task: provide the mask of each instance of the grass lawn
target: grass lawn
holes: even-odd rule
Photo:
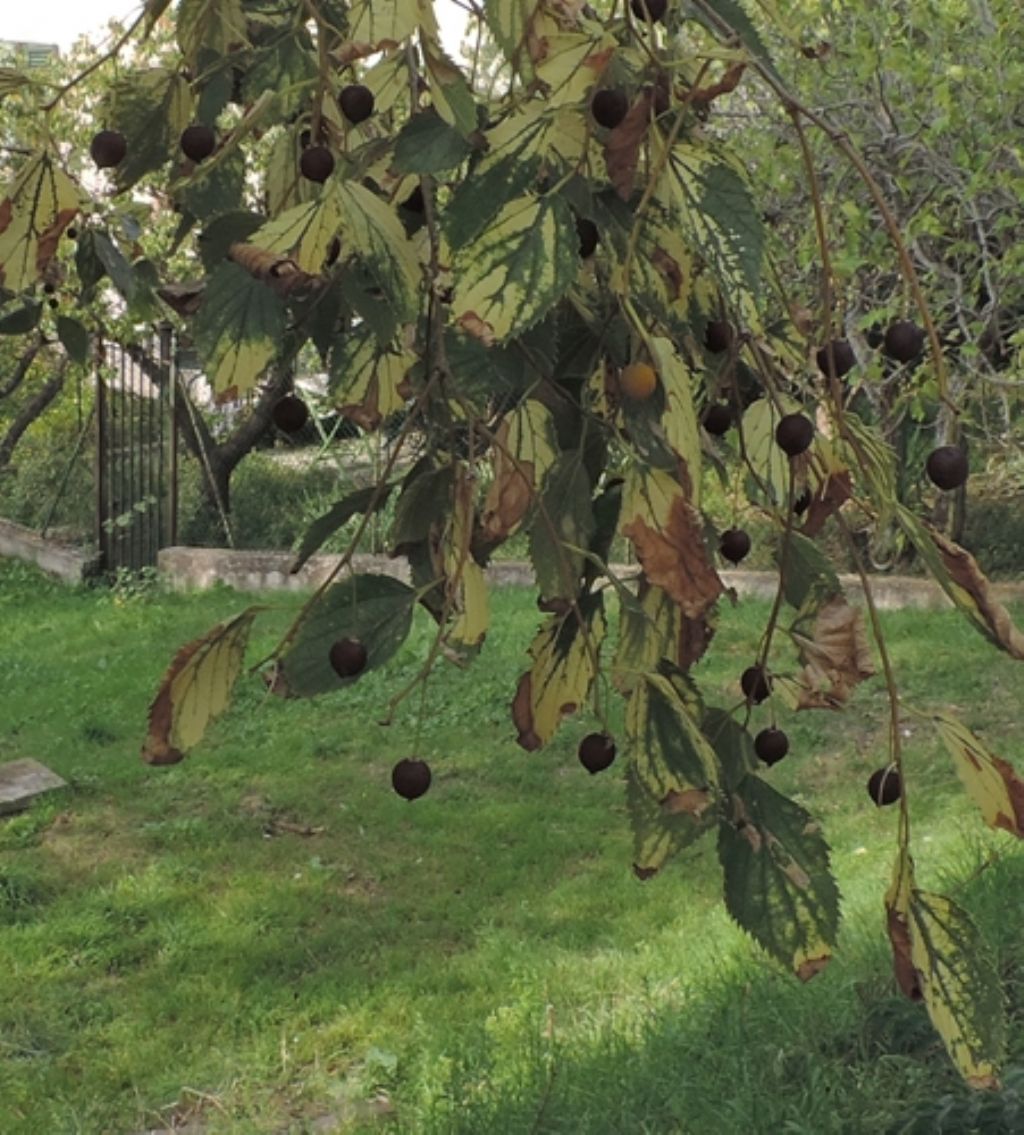
[[[1012,840],[976,822],[944,753],[926,725],[908,719],[907,759],[920,883],[952,894],[978,918],[1008,985],[1011,1017],[1008,1089],[985,1102],[991,1117],[978,1121],[921,1008],[896,994],[882,926],[881,900],[890,872],[897,811],[875,809],[863,788],[869,772],[885,761],[885,696],[878,678],[860,688],[848,713],[784,715],[794,751],[766,776],[822,817],[845,902],[840,953],[824,973],[805,987],[767,961],[723,913],[713,838],[687,852],[646,885],[633,878],[620,766],[590,778],[575,761],[575,743],[594,723],[573,720],[547,751],[529,755],[515,746],[507,709],[538,614],[526,592],[495,595],[495,627],[480,660],[465,673],[446,666],[432,681],[424,720],[414,696],[387,730],[376,724],[389,693],[414,675],[430,634],[423,621],[391,665],[339,695],[308,702],[267,699],[256,680],[243,681],[236,703],[183,765],[155,770],[138,760],[147,704],[175,647],[250,602],[226,590],[193,596],[65,590],[18,565],[0,563],[0,761],[36,756],[69,780],[71,788],[0,824],[0,1134],[5,1135],[117,1135],[194,1119],[209,1133],[388,1131],[417,1133],[795,1133],[1024,1131],[1024,858]],[[905,697],[920,707],[955,707],[995,751],[1024,767],[1024,667],[998,654],[953,614],[906,611],[885,617]],[[756,602],[724,611],[719,639],[699,678],[730,706],[767,608]],[[390,792],[390,766],[415,748],[435,769],[431,792],[411,805]],[[273,646],[297,600],[270,596],[275,609],[257,623],[251,658]]]

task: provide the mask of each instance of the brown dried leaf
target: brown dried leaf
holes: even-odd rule
[[[843,470],[839,472],[829,474],[824,483],[812,498],[804,524],[801,530],[804,535],[812,538],[820,532],[829,518],[838,511],[841,507],[852,496],[852,479],[849,470]]]
[[[746,68],[746,62],[736,62],[729,67],[718,82],[694,90],[690,96],[690,101],[699,105],[708,105],[717,98],[735,90]]]
[[[839,708],[847,701],[856,685],[875,673],[862,613],[858,608],[851,607],[842,595],[829,599],[816,615],[810,638],[794,631],[793,635],[804,666],[797,678],[801,689],[796,708]]]
[[[628,200],[634,187],[641,144],[646,133],[651,116],[652,94],[646,90],[636,100],[621,123],[610,132],[605,144],[605,158],[608,177],[621,199]]]
[[[495,342],[495,334],[492,326],[483,320],[473,311],[466,311],[456,321],[457,325],[469,335],[479,340],[487,346],[492,346]]]
[[[997,643],[1012,657],[1018,660],[1024,660],[1024,634],[1015,625],[1007,609],[993,595],[990,583],[971,554],[930,525],[925,525],[940,554],[944,565],[954,585],[966,591],[977,608],[980,617]]]
[[[632,541],[638,559],[649,582],[662,588],[678,604],[685,618],[699,620],[726,589],[708,557],[698,512],[680,494],[670,504],[666,522],[660,530],[653,527],[640,515],[622,526],[622,532]]]
[[[905,914],[886,901],[887,929],[893,953],[893,962],[894,972],[898,986],[905,996],[914,1001],[922,1000],[923,995],[917,972],[911,959],[911,943],[908,922]]]
[[[293,259],[248,243],[236,242],[228,248],[228,258],[237,263],[253,276],[266,283],[281,295],[286,296],[299,289],[319,282],[319,278],[311,275],[302,270]]]
[[[687,670],[702,657],[708,648],[715,632],[715,628],[704,614],[694,619],[680,613],[680,620],[676,663],[683,670]]]
[[[661,802],[661,808],[664,814],[669,815],[686,814],[699,819],[715,801],[707,789],[691,788],[681,790],[673,790],[668,793]]]

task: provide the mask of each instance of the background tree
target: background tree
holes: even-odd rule
[[[438,629],[417,678],[390,701],[392,718],[439,664],[470,664],[490,624],[484,566],[495,549],[519,531],[528,539],[543,619],[512,700],[512,721],[524,749],[543,747],[566,716],[589,705],[595,724],[578,755],[592,772],[623,756],[637,877],[648,879],[679,849],[715,831],[728,911],[770,954],[805,981],[826,967],[838,937],[839,899],[820,826],[803,807],[774,790],[765,770],[787,754],[783,713],[844,707],[879,662],[890,698],[890,752],[867,786],[874,802],[899,807],[897,857],[885,907],[897,979],[908,996],[923,1000],[963,1076],[981,1088],[997,1084],[1002,1038],[998,982],[962,909],[915,884],[908,804],[916,770],[903,753],[902,705],[866,575],[867,613],[849,603],[818,539],[827,528],[852,548],[850,509],[882,525],[895,519],[955,603],[999,649],[1024,658],[1023,638],[970,556],[897,500],[895,454],[849,398],[858,359],[843,335],[847,311],[810,138],[817,128],[854,168],[891,242],[884,254],[913,297],[911,333],[931,348],[906,381],[958,421],[962,410],[898,215],[849,137],[790,90],[757,29],[730,0],[675,7],[639,0],[600,21],[583,5],[490,0],[481,8],[503,61],[488,92],[443,52],[430,5],[306,0],[267,11],[249,0],[151,0],[129,33],[143,38],[166,25],[177,48],[162,62],[129,61],[95,111],[94,154],[113,192],[93,196],[84,223],[82,189],[67,175],[49,116],[75,85],[38,111],[38,139],[0,202],[0,265],[12,302],[28,302],[58,257],[69,225],[82,222],[72,270],[85,295],[108,273],[135,319],[172,317],[194,342],[217,396],[239,397],[289,366],[308,343],[327,360],[335,406],[367,430],[400,413],[404,420],[379,483],[344,499],[310,528],[295,566],[357,513],[362,525],[394,497],[393,553],[408,560],[410,581],[339,571],[304,604],[263,675],[274,692],[302,696],[336,692],[388,661],[406,637],[416,604],[428,609]],[[800,155],[820,261],[816,311],[794,310],[765,267],[764,205],[774,169],[744,161],[712,127],[718,105],[750,84],[782,101]],[[757,652],[737,679],[737,704],[714,706],[703,697],[693,666],[712,645],[725,586],[716,563],[742,561],[750,540],[738,526],[717,534],[702,512],[705,469],[718,472],[737,508],[756,509],[770,525],[780,584]],[[179,762],[230,699],[257,609],[249,608],[182,648],[152,704],[143,757],[155,765]],[[931,715],[985,821],[1024,835],[1024,781],[952,717]],[[126,254],[112,225],[125,201],[148,217],[170,208],[178,217],[167,256],[184,255],[197,275],[162,278],[162,263]],[[962,485],[968,468],[954,446],[928,456],[929,496]],[[412,800],[431,786],[425,762],[404,758],[393,769],[394,790]],[[620,540],[629,541],[641,570],[634,581],[617,580],[607,561]],[[754,707],[772,699],[773,724],[753,734]],[[609,618],[619,631],[609,659]]]

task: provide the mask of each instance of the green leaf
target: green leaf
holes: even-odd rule
[[[522,159],[518,154],[510,154],[499,161],[474,170],[472,176],[462,179],[453,192],[449,206],[444,213],[442,223],[452,249],[459,250],[479,235],[491,222],[503,206],[523,193],[536,179],[540,163],[538,159]]]
[[[192,120],[193,98],[189,82],[176,71],[159,67],[125,72],[112,86],[108,118],[125,135],[128,153],[113,172],[119,190],[128,189],[145,175],[166,165],[173,154],[177,153],[181,133]]]
[[[344,252],[353,252],[360,257],[364,266],[395,310],[397,317],[404,322],[414,319],[418,310],[421,272],[415,252],[395,211],[368,189],[356,182],[339,182],[336,188],[341,216],[339,233]]]
[[[400,581],[385,575],[361,574],[352,576],[329,588],[306,615],[300,625],[298,633],[281,658],[281,670],[287,689],[300,696],[311,696],[339,689],[358,678],[341,679],[330,664],[330,648],[337,640],[347,638],[360,641],[367,650],[367,663],[361,674],[381,666],[391,658],[408,636],[416,595],[413,589]]]
[[[194,322],[194,336],[207,375],[217,395],[240,394],[253,387],[276,354],[285,330],[285,310],[281,299],[266,285],[233,262],[226,262],[218,267],[208,281],[202,304]]]
[[[198,165],[193,175],[176,189],[176,196],[183,208],[198,220],[207,220],[229,211],[245,199],[247,169],[245,156],[239,149]]]
[[[31,156],[0,197],[0,287],[18,293],[39,281],[55,255],[60,237],[79,211],[80,195],[74,183],[55,162],[53,155],[44,151]]]
[[[780,536],[775,555],[776,562],[781,572],[784,564],[783,587],[785,601],[798,610],[815,608],[834,596],[842,594],[842,587],[835,570],[822,550],[813,540],[792,530],[787,537]]]
[[[670,814],[666,813],[641,782],[635,768],[630,765],[626,775],[626,799],[634,838],[633,869],[638,879],[645,880],[657,873],[669,858],[691,845],[715,825],[717,818],[716,809],[708,809],[698,815],[683,811]]]
[[[723,40],[738,39],[756,61],[762,65],[767,72],[780,83],[785,82],[777,71],[768,50],[757,29],[738,0],[707,0],[706,7],[688,3],[687,8],[693,16]],[[706,9],[710,9],[715,15],[710,15]]]
[[[640,783],[667,815],[683,812],[699,817],[716,805],[720,773],[717,756],[698,726],[699,703],[692,699],[684,700],[677,685],[664,675],[648,673],[639,678],[627,706],[625,728],[630,761]]]
[[[60,314],[57,319],[57,331],[59,339],[73,362],[80,365],[85,365],[89,360],[90,337],[87,330],[79,321]]]
[[[131,302],[135,292],[136,285],[130,264],[107,233],[101,230],[91,230],[92,249],[97,259],[122,297]]]
[[[0,67],[0,104],[7,95],[18,90],[32,85],[31,77],[18,69],[10,67]]]
[[[246,645],[253,621],[260,608],[250,607],[232,619],[221,623],[179,650],[163,677],[149,713],[149,727],[142,751],[143,759],[149,764],[162,765],[180,762],[188,750],[198,744],[212,720],[226,708],[243,664]]]
[[[839,922],[839,891],[830,867],[828,847],[818,825],[804,809],[775,790],[754,774],[743,779],[734,791],[732,819],[720,824],[718,849],[725,876],[725,903],[731,917],[758,942],[762,948],[806,982],[830,961],[836,942]]]
[[[564,454],[549,471],[539,500],[530,535],[530,556],[540,594],[545,599],[573,599],[580,590],[580,580],[584,567],[583,550],[588,548],[594,529],[590,482],[578,453]]]
[[[996,969],[981,938],[968,913],[946,897],[914,888],[910,893],[907,921],[910,935],[910,956],[929,1015],[959,1073],[973,1086],[984,1089],[998,1087],[998,1066],[1004,1055],[1006,1022],[1001,983]]]
[[[75,261],[76,269],[82,288],[83,296],[88,296],[105,274],[106,270],[96,248],[95,238],[97,230],[87,229],[79,234],[75,254]]]
[[[0,335],[20,335],[31,331],[38,325],[42,314],[43,306],[40,301],[29,298],[25,298],[7,309],[0,316]]]
[[[701,719],[701,729],[717,755],[721,769],[723,785],[730,791],[734,791],[747,775],[757,770],[758,764],[750,733],[725,710],[715,707],[706,708]]]
[[[565,294],[575,278],[578,267],[578,238],[568,205],[560,198],[538,198],[524,196],[505,205],[489,228],[457,254],[454,270],[456,283],[453,307],[457,321],[468,329],[477,328],[477,334],[500,341],[533,325]]]
[[[199,234],[198,246],[205,270],[209,273],[214,271],[219,264],[226,259],[231,245],[237,242],[246,242],[264,223],[267,219],[260,214],[242,210],[237,210],[224,213],[210,221]]]
[[[423,111],[412,116],[396,137],[394,153],[394,167],[397,172],[409,174],[437,174],[451,169],[460,164],[471,152],[471,147],[462,134],[433,111]]]
[[[675,661],[680,628],[680,609],[662,588],[643,582],[639,599],[630,603],[620,602],[619,636],[611,675],[614,686],[623,694],[630,694],[645,673],[656,671],[663,660]]]
[[[506,60],[510,62],[515,61],[524,78],[528,77],[529,55],[520,49],[536,9],[535,5],[528,0],[485,0],[486,26],[497,42]]]
[[[781,416],[772,399],[762,398],[752,403],[744,413],[741,424],[744,449],[750,466],[760,485],[764,487],[773,503],[780,505],[788,499],[790,479],[789,458],[775,442],[774,433]],[[788,407],[784,407],[784,412],[788,412]]]
[[[375,509],[383,508],[393,487],[385,486],[378,496],[378,486],[370,485],[359,489],[332,505],[328,511],[314,520],[305,531],[294,561],[289,569],[292,574],[297,573],[310,557],[322,546],[325,541],[357,514],[366,512],[376,498]]]
[[[431,100],[441,118],[459,130],[464,136],[477,129],[477,119],[476,104],[471,90],[460,68],[455,64],[434,39],[424,35],[420,40],[430,84]]]
[[[180,0],[177,12],[177,38],[180,49],[187,62],[195,63],[202,47],[220,56],[248,44],[245,15],[241,0]]]
[[[416,465],[407,476],[403,484],[396,506],[391,535],[392,555],[402,555],[409,546],[427,542],[432,534],[432,529],[442,521],[449,509],[453,487],[453,473],[449,464],[435,468],[425,461]]]
[[[265,91],[273,91],[276,97],[275,105],[279,120],[287,120],[308,100],[310,90],[317,77],[316,55],[307,29],[303,27],[282,36],[276,36],[267,47],[260,50],[245,76],[245,92],[248,98],[256,98]]]

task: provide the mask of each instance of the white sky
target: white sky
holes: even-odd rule
[[[103,37],[108,19],[130,20],[141,8],[140,0],[0,0],[0,39],[46,43],[57,43],[64,51],[78,36]],[[456,56],[461,32],[465,24],[465,14],[456,4],[441,0],[435,5],[447,51]]]

